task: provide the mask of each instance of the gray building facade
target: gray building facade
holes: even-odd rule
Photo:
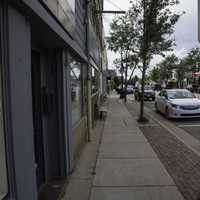
[[[103,33],[102,16],[96,14],[96,10],[103,10],[103,1],[71,0],[0,0],[0,73],[1,77],[0,86],[0,175],[0,199],[32,200],[41,199],[48,199],[48,191],[53,191],[53,184],[62,182],[70,175],[76,163],[76,159],[83,145],[88,140],[92,125],[95,125],[95,117],[98,112],[98,107],[101,103],[101,97],[105,91],[105,85],[104,76],[107,65]]]

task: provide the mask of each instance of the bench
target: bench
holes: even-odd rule
[[[106,116],[108,111],[107,107],[103,106],[102,105],[99,109],[100,117],[100,119],[103,119],[103,116]]]

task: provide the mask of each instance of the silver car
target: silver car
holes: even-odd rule
[[[156,110],[162,113],[164,113],[167,118],[189,118],[200,117],[200,100],[194,96],[191,92],[185,89],[164,89],[166,90],[162,90],[156,98],[155,105]]]

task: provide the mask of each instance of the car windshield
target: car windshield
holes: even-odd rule
[[[168,91],[168,95],[169,99],[181,99],[194,98],[193,94],[190,92],[186,90],[181,90],[179,91]]]
[[[152,90],[151,86],[146,86],[145,85],[144,90]]]
[[[133,86],[131,85],[127,85],[127,88],[133,88]]]

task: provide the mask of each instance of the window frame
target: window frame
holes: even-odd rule
[[[99,93],[100,78],[100,72],[97,68],[92,65],[91,66],[91,92],[92,96],[94,96],[98,93]],[[97,83],[97,85],[95,84],[94,86],[93,81],[93,69],[94,71],[94,77],[95,83]],[[92,87],[95,86],[95,91],[93,91]]]
[[[8,148],[8,141],[7,126],[8,121],[7,120],[8,117],[6,112],[9,100],[7,102],[8,96],[6,92],[8,88],[8,86],[6,83],[7,78],[6,77],[7,73],[6,73],[8,69],[5,67],[8,63],[7,50],[7,45],[8,39],[7,41],[7,36],[5,36],[4,29],[7,25],[6,21],[5,23],[5,18],[6,18],[3,14],[4,9],[7,6],[0,2],[0,12],[2,15],[0,14],[0,82],[1,80],[0,87],[1,102],[2,110],[2,128],[3,132],[2,134],[3,140],[5,161],[6,175],[6,190],[7,190],[4,195],[3,193],[2,200],[10,195],[11,189],[11,178],[10,180],[11,175],[10,174],[12,173],[9,173],[11,170],[9,166],[8,160],[10,160],[9,157],[11,157],[10,152],[11,154],[11,149]]]
[[[67,66],[69,67],[70,89],[70,93],[71,103],[72,105],[72,100],[71,91],[72,93],[71,80],[72,80],[71,73],[72,68],[71,67],[71,60],[78,62],[80,67],[80,85],[81,93],[80,91],[81,96],[79,101],[80,105],[80,117],[79,119],[74,121],[74,123],[72,119],[73,119],[72,114],[73,107],[71,105],[71,118],[72,118],[71,120],[72,128],[77,126],[77,124],[79,124],[82,119],[84,115],[84,96],[83,98],[84,92],[84,84],[83,69],[84,63],[79,60],[81,59],[77,59],[77,58],[74,54],[70,53],[68,53],[68,62],[67,60],[68,65]]]

